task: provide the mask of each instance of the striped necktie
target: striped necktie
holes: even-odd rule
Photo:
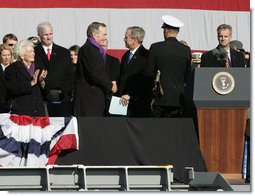
[[[227,52],[226,59],[226,67],[229,68],[231,64],[230,61],[228,54]]]

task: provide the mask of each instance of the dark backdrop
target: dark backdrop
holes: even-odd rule
[[[191,118],[136,118],[114,117],[78,117],[79,143],[79,151],[63,151],[55,163],[60,165],[73,164],[81,164],[89,166],[120,165],[173,165],[174,179],[180,182],[188,182],[184,167],[190,166],[194,168],[195,171],[206,171],[205,162],[200,151],[196,133],[193,122]]]

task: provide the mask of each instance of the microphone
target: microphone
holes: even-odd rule
[[[221,57],[225,59],[227,55],[227,51],[224,49],[220,47],[219,48],[219,52],[221,56]]]
[[[227,53],[223,48],[219,47],[219,48],[220,49],[216,48],[212,50],[213,55],[219,63],[223,66],[225,66]]]
[[[218,57],[216,56],[220,55],[220,53],[218,49],[216,48],[212,50],[213,56],[214,56]]]
[[[215,57],[217,61],[220,61],[220,51],[216,48],[212,50],[212,53],[214,57]]]

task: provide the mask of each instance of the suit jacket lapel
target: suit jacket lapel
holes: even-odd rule
[[[3,82],[6,87],[6,83],[3,69],[1,65],[0,66],[1,66],[0,69],[0,78]]]
[[[51,54],[51,61],[50,59],[51,62],[54,61],[57,53],[57,46],[53,43]]]
[[[46,54],[44,50],[42,45],[40,44],[38,48],[38,53],[36,53],[37,56],[38,54],[44,63],[43,64],[47,66],[48,69],[50,62],[50,60],[49,62]]]
[[[231,48],[230,50],[231,62],[231,67],[235,66],[237,64],[236,59],[235,50],[234,52]]]
[[[28,71],[23,63],[24,62],[19,62],[18,67],[20,71],[21,74],[25,76],[28,80],[31,80],[31,77]]]
[[[135,60],[139,55],[140,51],[142,47],[142,45],[140,45],[138,49],[137,49],[129,63],[129,64],[133,64],[131,63],[135,61]]]

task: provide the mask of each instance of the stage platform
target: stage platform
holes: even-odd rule
[[[131,192],[136,191],[234,191],[233,187],[238,191],[249,191],[247,186],[231,186],[219,173],[205,172],[195,172],[192,167],[186,168],[186,174],[189,178],[189,183],[177,183],[173,181],[174,174],[172,165],[162,166],[98,166],[70,165],[63,166],[53,165],[49,165],[44,167],[4,167],[0,168],[0,191],[7,191],[66,191],[70,192],[83,191],[126,191]]]

